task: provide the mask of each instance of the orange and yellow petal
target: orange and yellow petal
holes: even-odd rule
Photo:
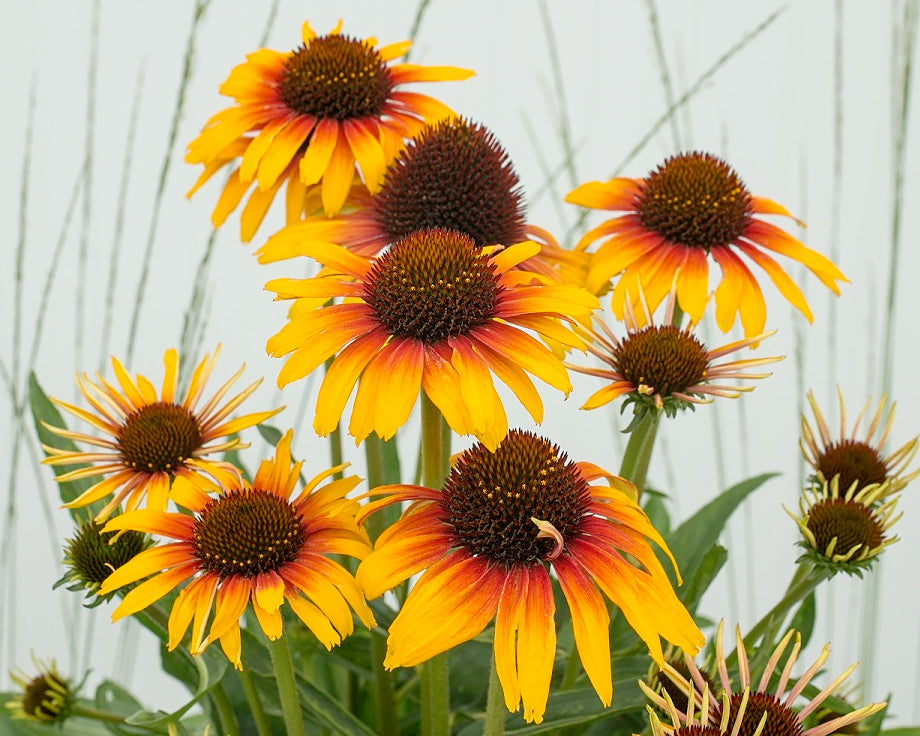
[[[396,618],[390,627],[384,666],[388,669],[413,666],[478,635],[496,615],[505,573],[498,568],[489,568],[488,562],[480,558],[472,557],[462,550],[457,550],[428,568],[413,588]]]

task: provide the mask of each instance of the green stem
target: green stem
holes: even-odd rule
[[[78,704],[72,706],[70,713],[72,715],[109,723],[124,723],[125,717],[102,710]]]
[[[268,649],[270,654],[286,727],[287,736],[304,736],[303,721],[296,686],[293,664],[287,638],[281,637],[275,640],[268,640]]]
[[[827,573],[816,569],[807,563],[799,564],[783,598],[752,628],[744,638],[745,647],[750,650],[770,625],[783,620],[790,610],[816,589],[819,584],[830,577]],[[733,659],[737,655],[732,655]]]
[[[331,462],[333,467],[343,464],[343,449],[342,440],[341,421],[330,434],[329,438]],[[334,359],[329,357],[324,366],[327,373]],[[343,473],[339,472],[334,475],[334,479],[341,479]]]
[[[660,411],[648,409],[636,428],[631,432],[621,465],[619,475],[631,481],[636,487],[639,494],[643,491],[645,485],[646,477],[659,424]]]
[[[221,733],[231,736],[240,736],[239,728],[236,716],[222,683],[218,682],[211,689],[211,694],[217,708],[222,728]]]
[[[505,710],[503,693],[496,669],[494,651],[493,651],[487,695],[487,703],[483,731],[483,736],[500,736],[504,735]]]
[[[372,630],[370,634],[371,642],[371,669],[374,674],[373,686],[378,732],[384,736],[398,736],[399,732],[395,692],[392,677],[383,667],[386,650],[386,637],[377,630]],[[364,441],[367,467],[368,488],[372,489],[384,484],[383,449],[383,441],[373,434]],[[365,526],[372,541],[376,540],[384,528],[387,519],[379,512],[370,516],[366,522]]]
[[[252,716],[255,724],[258,736],[272,736],[271,727],[251,674],[249,670],[242,670],[237,673],[239,678]]]
[[[572,647],[567,654],[566,660],[566,664],[560,684],[560,690],[568,690],[573,688],[578,674],[580,661],[577,655],[577,648],[573,641]]]
[[[440,653],[421,665],[421,716],[422,736],[450,736],[450,714],[447,653]],[[422,484],[427,487],[437,489],[441,488],[445,475],[445,462],[442,451],[442,418],[440,412],[426,394],[422,391],[421,402],[421,450]]]

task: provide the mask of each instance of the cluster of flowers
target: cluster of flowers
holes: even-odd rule
[[[575,462],[549,440],[509,425],[494,376],[504,384],[539,424],[544,406],[531,376],[567,394],[572,390],[567,368],[597,377],[603,384],[582,406],[589,410],[621,397],[635,409],[634,431],[688,406],[752,389],[730,381],[768,376],[748,370],[780,359],[773,357],[719,361],[768,337],[763,292],[744,259],[760,267],[789,301],[811,320],[805,297],[770,253],[798,260],[836,293],[843,275],[832,263],[762,217],[790,214],[771,200],[753,196],[727,163],[702,152],[673,155],[645,178],[586,183],[567,196],[570,203],[620,213],[585,234],[573,250],[564,249],[546,230],[527,222],[524,195],[508,155],[484,125],[459,117],[434,98],[400,89],[406,83],[465,79],[468,70],[392,63],[410,46],[355,39],[335,29],[320,37],[305,23],[302,47],[289,53],[260,49],[234,70],[220,89],[237,103],[214,116],[189,148],[187,161],[205,166],[195,190],[220,170],[231,171],[212,217],[217,228],[242,201],[241,239],[251,241],[283,186],[287,226],[257,249],[259,262],[309,258],[321,267],[313,278],[272,280],[266,288],[292,303],[288,322],[266,343],[270,355],[287,358],[277,380],[281,387],[327,365],[316,401],[314,428],[322,436],[336,430],[353,394],[348,430],[359,444],[373,434],[388,440],[409,420],[420,394],[423,415],[477,441],[455,459],[445,477],[428,473],[424,485],[388,484],[349,498],[360,481],[339,464],[300,484],[302,463],[292,458],[290,430],[252,477],[217,455],[244,447],[236,435],[273,417],[280,408],[229,418],[259,384],[227,397],[241,370],[205,400],[217,353],[200,361],[185,392],[179,391],[179,355],[167,350],[162,388],[112,362],[117,384],[81,375],[77,385],[92,409],[55,402],[104,436],[48,426],[67,446],[46,446],[48,465],[81,466],[56,477],[61,482],[100,478],[67,506],[92,508],[93,515],[67,544],[68,584],[88,590],[95,602],[121,594],[114,620],[149,609],[178,588],[168,616],[168,648],[187,643],[193,656],[217,641],[235,667],[243,667],[240,621],[249,608],[270,641],[280,639],[285,603],[328,650],[354,631],[354,620],[376,627],[368,602],[420,574],[388,630],[386,668],[414,666],[481,634],[493,620],[495,667],[508,709],[539,723],[544,717],[556,651],[554,580],[569,606],[577,650],[588,678],[605,706],[613,700],[607,598],[618,607],[657,663],[682,688],[688,705],[679,713],[673,695],[648,691],[679,732],[737,734],[741,719],[762,721],[760,698],[790,633],[753,691],[744,659],[742,691],[733,693],[718,638],[721,693],[711,698],[695,665],[688,680],[665,661],[662,637],[691,657],[703,647],[703,635],[675,593],[652,545],[671,553],[638,504],[644,470],[624,479],[588,462]],[[816,471],[815,488],[796,518],[812,557],[848,570],[865,566],[887,544],[896,495],[915,474],[906,472],[918,440],[881,460],[891,421],[880,405],[864,440],[831,437],[814,401],[818,434],[804,424],[803,449]],[[724,333],[740,318],[745,338],[712,350],[692,334],[710,302],[709,270],[713,260],[722,270],[713,298],[716,323]],[[34,679],[55,697],[28,696],[46,721],[65,709],[57,673]],[[386,506],[407,503],[399,520],[371,539],[364,522]],[[597,315],[600,295],[627,328],[622,337]],[[589,351],[606,365],[597,369],[566,361],[571,350]],[[788,709],[817,669],[815,665],[781,704]],[[777,689],[777,704],[797,652],[796,646]],[[799,724],[823,698],[790,717]],[[878,704],[848,717],[847,723],[881,708]],[[341,562],[346,556],[359,561],[354,574]],[[818,736],[834,730],[824,725],[806,732]],[[653,716],[655,734],[670,732]],[[652,316],[667,301],[663,322]]]

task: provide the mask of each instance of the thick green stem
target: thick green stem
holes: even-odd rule
[[[258,736],[272,736],[271,727],[251,674],[248,670],[241,670],[237,674],[241,683],[256,729]]]
[[[341,421],[329,435],[330,453],[331,462],[333,467],[343,464],[343,449],[342,442]],[[334,359],[330,358],[324,363],[325,370],[327,373]],[[340,479],[342,476],[342,472],[334,474],[334,479]]]
[[[504,732],[505,716],[506,711],[504,703],[503,691],[496,671],[494,651],[493,651],[487,695],[487,701],[483,732],[483,736],[502,736]]]
[[[636,487],[639,494],[643,491],[659,423],[660,411],[649,409],[640,421],[638,426],[632,431],[623,457],[619,473],[621,477],[631,481]]]
[[[421,736],[450,736],[450,713],[447,654],[443,653],[434,656],[420,667],[421,697]],[[421,401],[421,449],[422,485],[436,489],[441,488],[445,477],[445,460],[442,456],[442,418],[440,412],[423,391]]]
[[[420,666],[421,704],[421,736],[450,736],[450,718],[448,664],[446,652],[436,655]]]
[[[227,696],[222,684],[218,681],[211,689],[211,694],[217,708],[221,724],[222,729],[221,733],[231,736],[240,736],[239,728],[236,716],[228,697]]]
[[[281,705],[286,728],[287,736],[304,736],[304,726],[296,686],[294,670],[287,637],[281,637],[275,640],[268,640],[268,647],[278,688]]]
[[[386,638],[376,630],[372,630],[370,634],[371,640],[371,669],[374,674],[374,696],[377,721],[377,732],[385,736],[399,736],[395,691],[392,676],[382,667],[386,652]],[[374,434],[365,439],[365,452],[367,465],[368,487],[372,489],[384,484],[383,449],[383,441]],[[365,526],[372,541],[376,540],[384,528],[387,519],[380,512],[370,515]]]

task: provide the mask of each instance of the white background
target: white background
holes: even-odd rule
[[[750,626],[779,598],[795,567],[797,530],[781,506],[794,507],[803,472],[796,441],[804,389],[811,388],[834,419],[834,382],[842,385],[852,417],[868,395],[879,397],[884,321],[894,319],[893,391],[899,406],[890,448],[898,447],[920,430],[917,361],[920,256],[918,116],[909,118],[902,243],[894,312],[886,306],[892,212],[892,38],[899,25],[889,3],[845,3],[842,25],[842,180],[838,222],[834,222],[834,2],[794,2],[765,30],[710,77],[671,123],[664,124],[622,171],[638,177],[681,148],[699,148],[724,156],[757,194],[774,198],[807,220],[806,244],[834,257],[850,280],[838,301],[793,265],[789,271],[805,289],[816,318],[811,327],[767,284],[768,326],[780,330],[760,351],[789,356],[752,395],[706,407],[668,423],[657,446],[650,480],[671,492],[673,515],[683,519],[726,485],[758,472],[781,471],[740,512],[723,542],[732,552],[728,568],[704,601],[702,613]],[[554,87],[553,57],[538,3],[433,0],[422,24],[412,61],[472,67],[478,75],[469,81],[417,86],[491,128],[508,149],[531,197],[530,220],[563,236],[578,211],[560,200],[577,182],[608,178],[668,108],[646,2],[549,2],[565,104]],[[73,400],[73,371],[98,369],[109,352],[123,357],[193,13],[189,2],[130,3],[101,1],[91,164],[64,239],[33,366],[48,393]],[[87,147],[87,95],[91,54],[93,3],[5,3],[0,35],[3,76],[2,264],[0,271],[0,357],[21,391],[51,260]],[[113,673],[128,678],[150,707],[170,707],[183,697],[175,684],[150,679],[156,664],[154,643],[141,636],[139,661],[118,656],[135,644],[124,623],[111,625],[105,607],[85,615],[68,592],[49,590],[59,573],[60,542],[71,530],[47,468],[35,469],[27,445],[21,445],[16,475],[10,476],[16,432],[7,386],[0,395],[2,488],[6,558],[0,624],[0,670],[29,666],[29,653],[56,658],[64,671],[77,676],[89,662],[96,678]],[[228,104],[216,91],[231,69],[258,45],[270,5],[215,0],[200,23],[184,111],[172,149],[132,369],[160,381],[164,349],[177,344],[197,265],[205,249],[221,176],[189,202],[184,195],[200,172],[182,161],[185,147],[209,116]],[[207,277],[205,349],[224,344],[213,388],[246,361],[246,379],[267,378],[247,406],[254,412],[282,400],[289,407],[275,424],[302,427],[295,445],[316,473],[328,465],[325,446],[310,431],[313,383],[294,384],[280,397],[273,384],[281,363],[265,356],[264,343],[284,322],[285,306],[274,304],[262,286],[271,276],[300,274],[301,265],[259,266],[250,252],[280,224],[269,220],[250,247],[239,244],[236,215],[218,234]],[[853,677],[867,682],[871,700],[893,693],[892,712],[898,724],[919,721],[918,684],[920,597],[915,565],[920,553],[920,487],[905,492],[899,542],[885,553],[881,574],[875,667]],[[659,29],[674,96],[680,97],[727,51],[772,13],[777,3],[658,1]],[[344,17],[344,32],[389,43],[408,38],[416,2],[302,3],[282,1],[266,45],[283,51],[297,46],[304,17],[322,34]],[[570,401],[544,391],[548,414],[542,429],[573,456],[617,469],[623,442],[613,428],[614,410],[576,411],[597,384],[579,378]],[[861,601],[874,590],[869,581],[836,580],[819,592],[819,640],[833,642],[828,674],[835,675],[860,656]],[[133,143],[111,341],[101,346],[104,305],[131,111],[140,78],[139,120]],[[22,168],[30,95],[36,98],[24,233],[19,223]],[[563,105],[577,156],[575,181],[564,171],[558,119]],[[14,354],[17,242],[24,238],[19,359]],[[406,429],[405,458],[412,457],[416,417]],[[266,450],[252,431],[251,464]],[[523,412],[511,408],[512,422],[531,427]],[[360,468],[361,452],[348,443],[345,450]],[[89,631],[94,639],[88,659],[81,644]],[[547,190],[545,166],[557,173]],[[306,417],[297,414],[306,389]],[[48,522],[41,504],[55,507]]]

